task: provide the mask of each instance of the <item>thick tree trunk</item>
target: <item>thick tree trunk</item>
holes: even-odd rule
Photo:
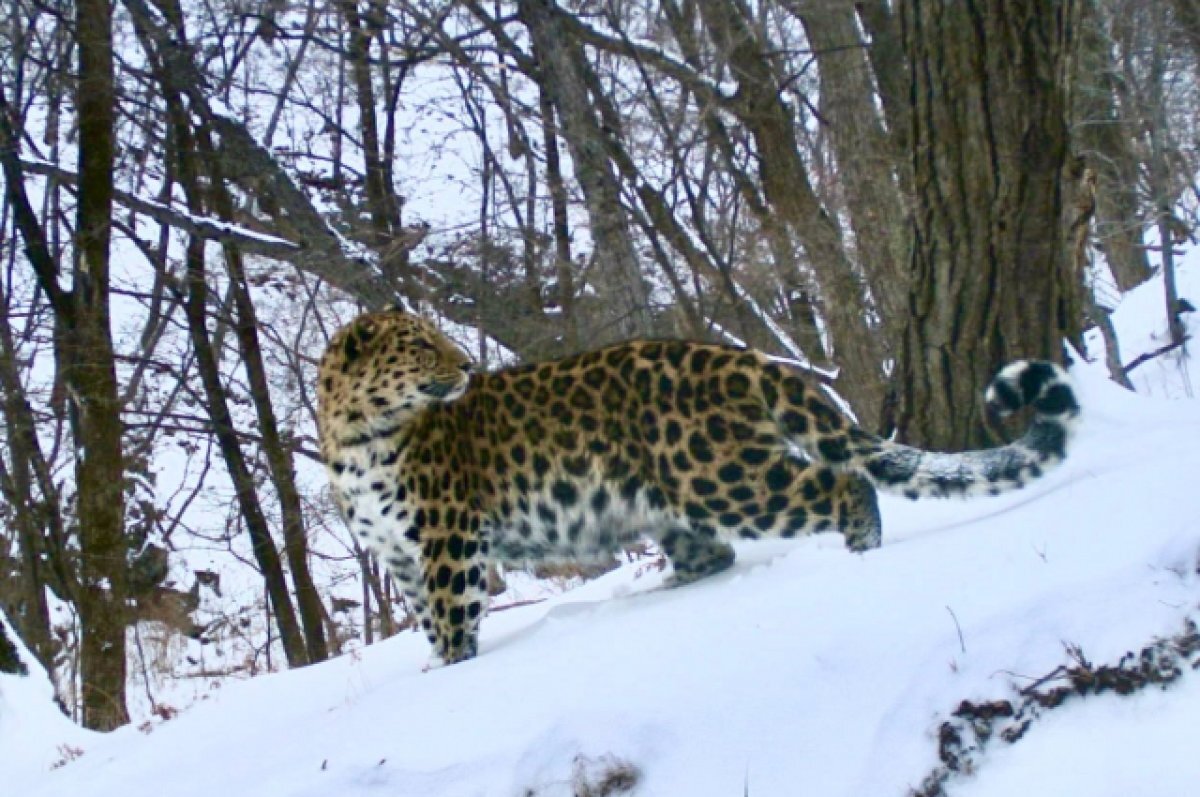
[[[71,313],[67,324],[60,326],[60,355],[75,421],[77,511],[81,557],[81,587],[77,602],[82,630],[80,669],[84,726],[99,730],[111,730],[130,721],[125,698],[126,662],[126,591],[127,549],[124,532],[122,429],[109,319],[108,282],[113,187],[115,98],[113,81],[112,10],[109,0],[80,0],[77,4],[76,24],[79,58],[78,118],[79,132],[79,178],[75,270],[70,299]]]
[[[913,150],[916,197],[910,311],[900,365],[901,403],[898,425],[903,440],[949,450],[988,443],[980,395],[993,373],[1005,362],[1022,356],[1061,360],[1061,340],[1077,333],[1080,319],[1073,309],[1077,288],[1063,245],[1061,176],[1067,152],[1067,69],[1075,28],[1075,7],[1071,0],[972,1],[948,0],[905,0],[899,7],[912,84]]]

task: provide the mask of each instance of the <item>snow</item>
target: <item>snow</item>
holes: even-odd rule
[[[992,499],[909,502],[883,496],[884,544],[866,555],[848,553],[835,535],[737,545],[739,560],[729,572],[682,589],[662,589],[663,573],[643,560],[535,604],[495,613],[485,620],[478,659],[424,672],[429,647],[412,632],[317,666],[226,684],[171,721],[100,737],[53,718],[45,676],[0,680],[0,760],[5,793],[36,797],[191,795],[495,797],[574,795],[576,779],[621,764],[638,771],[638,795],[904,795],[937,764],[935,730],[959,702],[1003,699],[1069,660],[1068,644],[1099,665],[1182,629],[1186,617],[1198,618],[1200,404],[1127,393],[1107,380],[1101,358],[1071,370],[1085,412],[1066,463],[1022,492]],[[1200,675],[1190,672],[1169,689],[1086,698],[1046,713],[1015,746],[990,745],[974,775],[950,781],[949,793],[977,797],[1018,793],[1114,797],[1194,794],[1200,773],[1193,735],[1200,701]],[[66,744],[84,755],[52,771]],[[1186,395],[1180,386],[1159,395]]]
[[[637,562],[546,602],[497,613],[486,620],[479,659],[425,673],[426,643],[411,633],[319,666],[229,685],[187,713],[144,734],[132,728],[81,743],[87,754],[48,774],[9,768],[13,758],[5,745],[0,764],[18,774],[16,795],[171,793],[175,795],[455,795],[570,794],[576,759],[614,757],[641,770],[640,794],[786,794],[803,782],[807,792],[825,795],[902,794],[935,764],[933,730],[959,700],[994,698],[1064,662],[1067,641],[1100,663],[1176,629],[1196,609],[1200,499],[1192,488],[1200,436],[1200,406],[1134,397],[1109,384],[1094,367],[1075,373],[1086,414],[1076,445],[1064,466],[1024,492],[997,499],[936,503],[884,499],[885,545],[863,556],[847,553],[836,536],[742,545],[733,571],[685,589],[660,590],[662,574]],[[999,777],[1047,793],[1069,793],[1086,776],[1090,794],[1125,795],[1144,766],[1137,753],[1153,754],[1164,784],[1184,782],[1198,771],[1187,734],[1200,693],[1191,677],[1168,693],[1088,700],[1033,728],[1025,741],[996,755]],[[1097,772],[1057,774],[1070,788],[1045,791],[1042,778],[1060,768],[1064,749]],[[988,783],[986,766],[977,779],[978,794],[1013,793]],[[1141,741],[1130,749],[1119,747],[1128,735]]]
[[[20,783],[28,779],[37,779],[50,769],[101,737],[77,726],[64,715],[53,701],[53,688],[46,673],[13,632],[5,617],[0,612],[0,621],[8,630],[7,636],[18,649],[18,654],[28,670],[28,675],[22,676],[0,673],[0,772],[4,783]],[[20,794],[21,790],[11,791],[6,787],[5,794]]]
[[[1161,277],[1156,277],[1120,296],[1113,314],[1113,322],[1119,342],[1122,362],[1128,365],[1141,355],[1159,350],[1169,342],[1165,316],[1165,298]],[[1139,394],[1168,398],[1197,398],[1195,376],[1187,359],[1180,360],[1176,352],[1173,356],[1157,357],[1137,367],[1128,375]],[[1200,246],[1193,246],[1176,259],[1178,296],[1189,301],[1193,306],[1200,307]],[[1087,346],[1099,359],[1103,359],[1104,346],[1099,330],[1092,330],[1084,336]],[[1193,340],[1200,325],[1200,312],[1184,314],[1185,323],[1190,323]]]
[[[1038,730],[1036,742],[998,750],[987,765],[986,776],[967,782],[953,792],[958,797],[1009,797],[1014,794],[1095,795],[1194,795],[1200,780],[1200,758],[1186,747],[1182,735],[1195,728],[1196,717],[1200,716],[1200,678],[1193,677],[1169,690],[1151,690],[1123,699],[1085,701],[1069,712],[1053,712]]]

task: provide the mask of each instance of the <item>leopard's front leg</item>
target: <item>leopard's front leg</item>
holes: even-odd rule
[[[423,547],[422,568],[432,627],[430,638],[434,648],[434,658],[444,664],[451,664],[471,658],[477,653],[478,629],[487,606],[487,557],[486,542],[479,534],[456,531],[441,532],[430,529]]]

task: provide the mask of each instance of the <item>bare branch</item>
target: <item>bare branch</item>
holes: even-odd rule
[[[236,245],[248,253],[289,261],[294,259],[302,252],[303,247],[288,240],[211,218],[194,215],[187,211],[116,189],[113,198],[124,207],[146,215],[159,222],[205,239],[224,244]],[[78,175],[46,161],[21,160],[21,165],[25,171],[52,178],[69,186],[77,185]]]

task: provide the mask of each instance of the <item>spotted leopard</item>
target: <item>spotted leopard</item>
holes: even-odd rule
[[[363,315],[335,333],[321,361],[318,386],[321,447],[336,499],[353,533],[378,554],[400,585],[441,662],[454,663],[476,654],[478,626],[486,610],[488,564],[553,560],[600,561],[643,536],[654,540],[673,563],[673,582],[684,584],[728,568],[735,558],[729,541],[839,531],[854,552],[881,544],[875,488],[917,497],[997,493],[1020,487],[1063,459],[1080,408],[1063,370],[1048,362],[1018,361],[1002,369],[985,394],[990,406],[1004,414],[1031,404],[1035,417],[1024,437],[1004,447],[953,454],[933,453],[887,441],[852,424],[830,399],[798,370],[754,350],[698,342],[637,340],[549,362],[474,374],[469,357],[423,318],[399,310]]]

